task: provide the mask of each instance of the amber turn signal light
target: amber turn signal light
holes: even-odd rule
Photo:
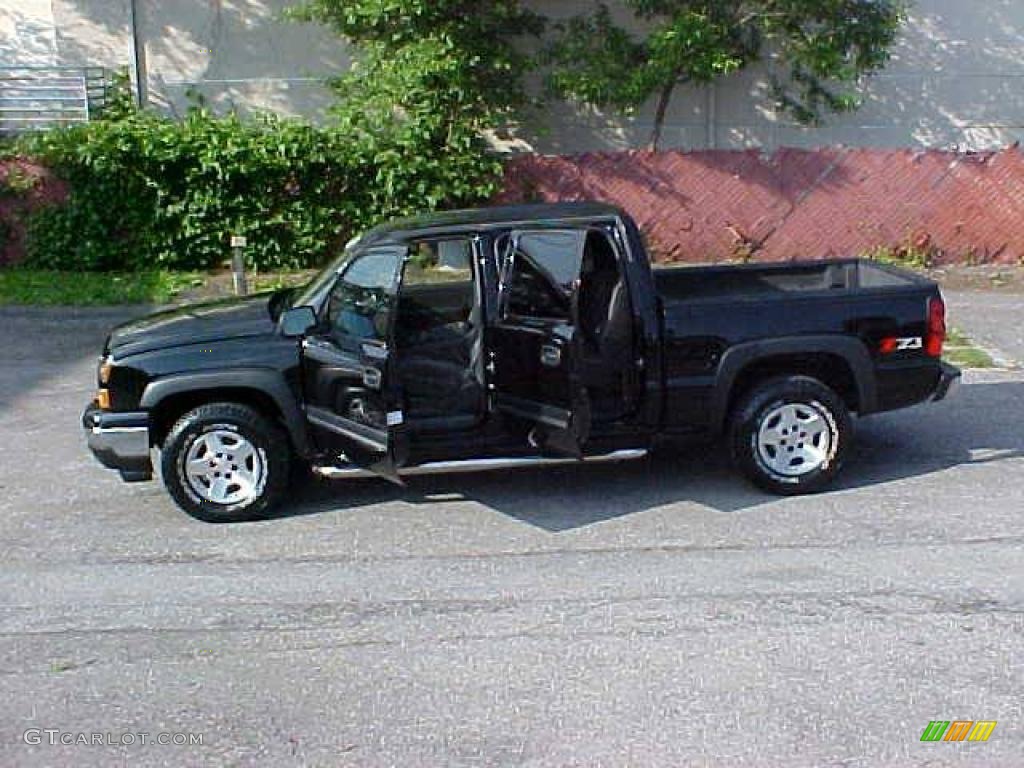
[[[110,410],[111,404],[110,391],[104,388],[102,388],[97,391],[95,401],[98,407],[103,410]]]

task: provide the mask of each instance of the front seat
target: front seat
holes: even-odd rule
[[[579,319],[582,342],[581,372],[583,381],[595,403],[595,417],[604,412],[606,418],[618,418],[625,409],[625,396],[628,392],[628,377],[632,369],[633,332],[632,311],[628,287],[616,264],[614,255],[607,243],[602,243],[603,247],[589,247],[582,266],[579,302]]]

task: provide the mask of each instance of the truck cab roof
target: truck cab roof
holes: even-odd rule
[[[367,231],[358,241],[362,245],[401,242],[426,234],[437,235],[449,230],[461,232],[499,228],[507,228],[521,224],[533,227],[542,226],[550,227],[582,220],[623,218],[625,214],[620,208],[608,204],[592,202],[567,202],[512,205],[441,212],[394,220]]]

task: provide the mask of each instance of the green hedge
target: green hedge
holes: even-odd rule
[[[244,121],[236,115],[218,116],[196,107],[181,121],[148,112],[127,111],[113,118],[25,138],[18,151],[47,166],[70,187],[66,201],[35,212],[28,221],[26,267],[67,270],[210,269],[228,259],[231,234],[246,235],[251,264],[260,269],[309,267],[323,263],[353,234],[385,218],[422,210],[473,204],[491,196],[497,188],[501,165],[476,142],[454,146],[422,146],[392,143],[387,139],[349,135],[343,130],[269,116]]]

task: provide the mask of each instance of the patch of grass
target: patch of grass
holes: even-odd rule
[[[998,367],[990,355],[983,350],[975,347],[949,348],[944,356],[946,361],[960,368],[991,368]]]
[[[195,272],[145,271],[129,273],[77,272],[13,268],[0,271],[0,304],[39,305],[89,306],[123,304],[167,304],[184,290],[202,285],[204,281],[202,274]]]
[[[939,250],[932,244],[930,237],[922,237],[913,241],[909,240],[898,246],[878,246],[862,253],[860,257],[914,271],[925,272],[935,267],[941,254]]]
[[[317,270],[298,270],[291,272],[259,273],[249,275],[248,279],[251,292],[263,292],[305,285],[317,274]]]
[[[955,328],[949,330],[943,356],[945,361],[962,368],[991,368],[998,366],[990,355],[982,349],[976,346],[969,336],[960,330]]]
[[[946,342],[950,346],[971,346],[971,339],[964,333],[956,328],[952,328],[947,331]]]

